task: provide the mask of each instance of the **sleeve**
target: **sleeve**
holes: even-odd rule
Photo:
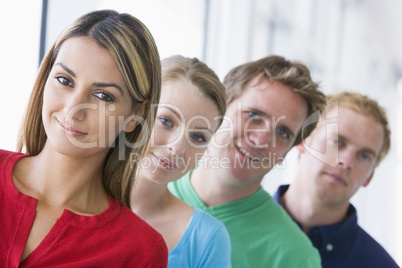
[[[223,223],[210,237],[206,242],[205,249],[202,259],[200,263],[199,267],[214,267],[231,268],[231,247],[229,234],[226,229]]]
[[[317,250],[314,247],[314,251],[297,267],[302,268],[320,268],[322,267],[321,260],[320,256]]]
[[[167,267],[168,261],[168,251],[167,246],[164,240],[162,239],[161,239],[150,258],[146,261],[142,267],[146,268],[161,267]]]

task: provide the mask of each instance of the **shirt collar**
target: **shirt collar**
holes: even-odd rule
[[[318,226],[311,227],[307,235],[312,241],[315,247],[321,250],[324,246],[326,251],[330,251],[336,247],[341,246],[342,242],[350,236],[358,228],[357,219],[357,212],[355,208],[352,204],[349,204],[346,217],[340,222],[334,224]],[[290,185],[281,185],[274,194],[273,198],[278,204],[282,206],[280,199],[288,189]],[[299,226],[301,228],[300,224],[292,218]]]

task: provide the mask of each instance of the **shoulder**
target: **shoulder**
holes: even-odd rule
[[[203,252],[208,251],[208,248],[215,248],[217,247],[223,250],[228,249],[230,252],[230,239],[228,231],[226,229],[224,224],[205,212],[199,209],[195,208],[193,216],[182,239],[186,240],[188,244],[189,243],[193,244],[192,248],[193,247],[197,248]]]
[[[27,155],[20,153],[13,152],[2,150],[0,150],[0,181],[2,181],[2,183],[6,183],[11,176],[13,172],[14,167],[18,161],[18,160]]]
[[[113,202],[111,205],[111,209],[118,211],[117,215],[109,224],[108,229],[108,233],[114,233],[113,238],[115,241],[119,241],[119,245],[121,246],[120,255],[122,256],[125,254],[129,255],[138,266],[139,260],[140,258],[142,263],[144,263],[144,267],[154,267],[153,265],[159,265],[167,263],[167,259],[168,253],[166,244],[161,234],[160,234],[148,224],[128,208],[113,198]]]
[[[208,235],[206,236],[217,236],[228,241],[229,241],[229,235],[223,223],[215,218],[209,214],[201,210],[202,209],[195,208],[193,217],[192,222],[193,220],[192,225],[198,230],[196,231],[203,233]]]
[[[16,152],[12,152],[7,150],[0,149],[0,159],[2,159],[8,156],[8,155],[15,154],[16,154]]]
[[[279,262],[285,267],[298,267],[301,265],[304,267],[316,267],[320,262],[318,251],[314,248],[311,242],[299,227],[281,206],[265,191],[261,189],[255,195],[254,206],[247,206],[250,208],[235,219],[230,223],[233,227],[228,228],[231,235],[232,246],[241,249],[248,246],[250,252],[250,256],[254,257],[265,252],[264,262],[268,263],[274,259]],[[259,245],[259,248],[252,245],[245,245],[247,240],[253,240],[255,245]],[[305,266],[301,264],[305,262]],[[260,249],[265,247],[265,250]]]
[[[376,263],[383,267],[398,267],[393,259],[385,249],[372,237],[364,230],[359,226],[358,231],[358,235],[357,240],[355,246],[356,250],[360,253],[357,254],[371,263]]]
[[[114,206],[119,209],[119,213],[117,221],[123,226],[130,227],[127,231],[125,235],[131,236],[135,236],[137,240],[138,239],[143,236],[148,238],[148,242],[150,238],[154,238],[158,241],[162,237],[158,232],[142,219],[128,208],[116,200],[116,204]]]
[[[323,266],[340,267],[388,267],[392,268],[399,267],[393,259],[380,244],[376,241],[357,224],[352,233],[350,230],[350,226],[346,225],[342,226],[338,225],[336,229],[332,228],[332,231],[336,232],[336,240],[332,241],[333,248],[330,251],[320,250]]]
[[[303,251],[308,251],[313,248],[312,244],[306,235],[302,231],[300,228],[288,214],[279,204],[272,200],[272,202],[269,206],[269,208],[266,212],[267,215],[261,220],[260,225],[265,231],[267,235],[266,239],[272,241],[276,238],[281,246],[287,245],[287,247],[295,249],[296,248],[300,249]]]
[[[270,234],[271,238],[276,237],[280,238],[280,242],[281,241],[286,244],[292,242],[292,246],[296,247],[300,247],[313,248],[312,244],[306,235],[302,231],[296,223],[284,209],[271,197],[267,203],[267,209],[264,217],[261,223],[266,229],[268,234]]]
[[[1,164],[5,162],[17,162],[17,160],[25,156],[27,156],[26,155],[22,153],[14,152],[9,151],[0,149],[0,164]]]
[[[196,266],[197,267],[230,267],[230,259],[231,251],[230,238],[224,224],[202,210],[195,208],[194,213],[185,235],[181,238],[186,241],[180,251],[175,258],[183,260],[183,256],[184,252],[187,252],[192,264],[190,267]],[[169,259],[169,263],[176,263],[178,262]]]

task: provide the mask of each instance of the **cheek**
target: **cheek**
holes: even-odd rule
[[[95,110],[88,110],[86,121],[93,125],[93,129],[98,129],[98,133],[103,136],[106,141],[108,141],[111,146],[118,136],[124,129],[126,123],[123,117],[103,112],[97,109]]]
[[[272,144],[271,149],[273,146],[273,150],[279,153],[279,154],[283,154],[287,152],[291,147],[294,142],[294,140],[278,137],[278,134],[276,137],[271,144]]]
[[[358,185],[358,187],[363,186],[369,179],[373,171],[373,169],[367,165],[361,165],[363,166],[356,168],[355,166],[355,173],[354,177],[358,179],[360,178],[360,180],[356,181],[356,185]],[[362,179],[363,178],[365,179]]]
[[[150,137],[149,144],[150,147],[163,148],[175,146],[182,142],[181,138],[181,136],[182,138],[184,133],[181,133],[179,129],[172,130],[170,129],[166,129],[163,127],[159,126],[155,124]]]
[[[165,145],[167,144],[167,140],[165,139],[165,135],[163,135],[161,130],[156,126],[154,126],[153,130],[152,130],[148,145],[149,149],[155,146],[161,147],[159,146]]]
[[[314,138],[314,142],[310,142],[308,141],[303,144],[304,147],[306,152],[305,153],[310,155],[312,158],[310,162],[315,162],[321,165],[325,165],[336,166],[338,161],[338,152],[339,150],[337,146],[332,144],[326,138],[322,138],[315,136]]]
[[[186,172],[193,168],[201,159],[204,154],[206,150],[206,147],[205,149],[190,147],[186,149],[185,163],[186,161],[185,169],[186,167]]]
[[[46,125],[46,121],[51,118],[51,117],[53,113],[62,111],[63,107],[63,102],[62,98],[58,98],[52,95],[55,95],[51,93],[48,93],[46,89],[43,97],[42,116],[43,121]]]
[[[205,153],[207,149],[203,144],[203,147],[201,148],[191,148],[190,152],[194,159],[195,163],[198,162]]]
[[[317,158],[306,151],[306,153],[305,151],[299,160],[298,166],[299,165],[303,167],[303,169],[307,169],[310,175],[311,180],[309,180],[311,183],[316,184],[315,178],[318,178],[319,174],[323,171],[324,167],[325,164]]]
[[[127,124],[130,123],[132,118],[130,117],[129,116],[128,112],[117,110],[116,112],[115,107],[112,103],[111,105],[107,105],[99,109],[97,117],[100,122],[102,121],[105,122],[105,126],[109,128],[110,129],[110,133],[119,133],[124,130]]]
[[[56,107],[59,101],[59,98],[56,97],[54,93],[49,89],[47,85],[46,85],[44,90],[43,97],[43,109],[45,110],[49,110],[49,108],[54,107],[52,106]]]

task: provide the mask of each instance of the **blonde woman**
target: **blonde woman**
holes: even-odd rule
[[[178,179],[192,169],[201,158],[211,140],[212,136],[221,124],[226,109],[225,92],[223,86],[214,72],[206,65],[195,58],[186,58],[178,55],[162,60],[162,93],[154,127],[137,175],[137,180],[132,193],[131,204],[132,210],[162,234],[167,244],[169,252],[168,267],[230,267],[230,242],[228,234],[223,224],[201,210],[191,207],[171,194],[167,188],[167,184]]]
[[[19,146],[20,153],[0,151],[0,223],[0,266],[5,267],[123,267],[166,266],[167,260],[166,244],[160,234],[130,211],[128,202],[136,168],[129,160],[130,153],[141,154],[144,146],[137,142],[149,138],[149,128],[154,119],[149,106],[157,103],[160,95],[160,63],[157,48],[150,32],[139,20],[127,14],[122,14],[109,10],[88,13],[77,20],[60,35],[44,59],[32,92],[22,130]]]

